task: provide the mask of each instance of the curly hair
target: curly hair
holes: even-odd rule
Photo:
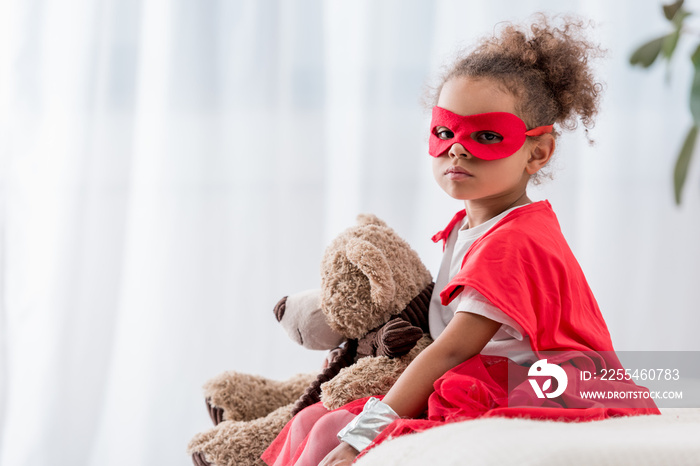
[[[493,79],[516,97],[516,110],[529,128],[552,124],[567,130],[574,130],[580,121],[586,129],[593,128],[604,84],[596,81],[588,60],[604,55],[604,50],[584,38],[583,31],[587,25],[583,20],[563,16],[561,26],[555,28],[544,14],[539,14],[535,22],[528,27],[505,23],[498,34],[482,39],[473,50],[469,51],[447,68],[429,97],[430,102],[435,105],[444,84],[451,79],[460,77]],[[555,130],[554,137],[560,134]]]

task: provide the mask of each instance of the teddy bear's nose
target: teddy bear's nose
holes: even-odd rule
[[[286,306],[287,296],[285,296],[277,303],[274,309],[274,313],[276,318],[280,323],[284,315],[286,308]]]

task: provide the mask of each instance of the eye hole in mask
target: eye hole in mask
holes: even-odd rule
[[[483,144],[493,144],[501,142],[503,140],[503,136],[495,132],[491,131],[476,131],[469,136],[478,143]],[[438,127],[434,129],[434,133],[439,139],[444,140],[449,140],[454,138],[454,133],[450,130],[444,127]]]
[[[516,115],[505,112],[494,112],[462,116],[436,106],[433,110],[429,148],[430,156],[437,157],[448,151],[453,144],[459,143],[474,156],[486,160],[493,160],[507,157],[518,151],[524,144],[527,136],[536,136],[549,133],[553,130],[553,125],[541,126],[528,130],[524,122]]]

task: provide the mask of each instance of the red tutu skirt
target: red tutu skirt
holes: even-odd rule
[[[518,365],[504,357],[477,355],[447,372],[434,383],[435,391],[429,396],[427,413],[417,419],[398,419],[388,426],[361,455],[386,440],[403,435],[422,431],[448,423],[478,418],[495,416],[568,421],[588,421],[623,415],[658,414],[658,410],[652,401],[644,407],[622,406],[611,407],[592,400],[581,399],[575,395],[562,395],[556,402],[551,399],[540,399],[533,396],[527,380],[529,368]],[[337,432],[361,412],[368,398],[363,398],[352,402],[336,410],[328,411],[319,403],[306,408],[292,419],[264,453],[261,458],[270,466],[315,466],[333,449],[338,445]],[[563,364],[562,368],[567,372],[572,383],[567,392],[576,393],[577,368],[570,364]]]

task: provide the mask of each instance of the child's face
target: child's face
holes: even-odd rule
[[[438,183],[444,191],[454,198],[464,200],[496,199],[500,197],[508,197],[516,192],[524,192],[531,173],[528,172],[528,163],[531,158],[532,145],[528,141],[511,156],[495,160],[485,160],[474,157],[459,143],[453,144],[448,151],[433,159],[433,173]],[[506,112],[515,114],[522,118],[515,110],[516,98],[492,80],[458,77],[450,80],[444,84],[439,97],[438,106],[462,116],[492,112]]]

